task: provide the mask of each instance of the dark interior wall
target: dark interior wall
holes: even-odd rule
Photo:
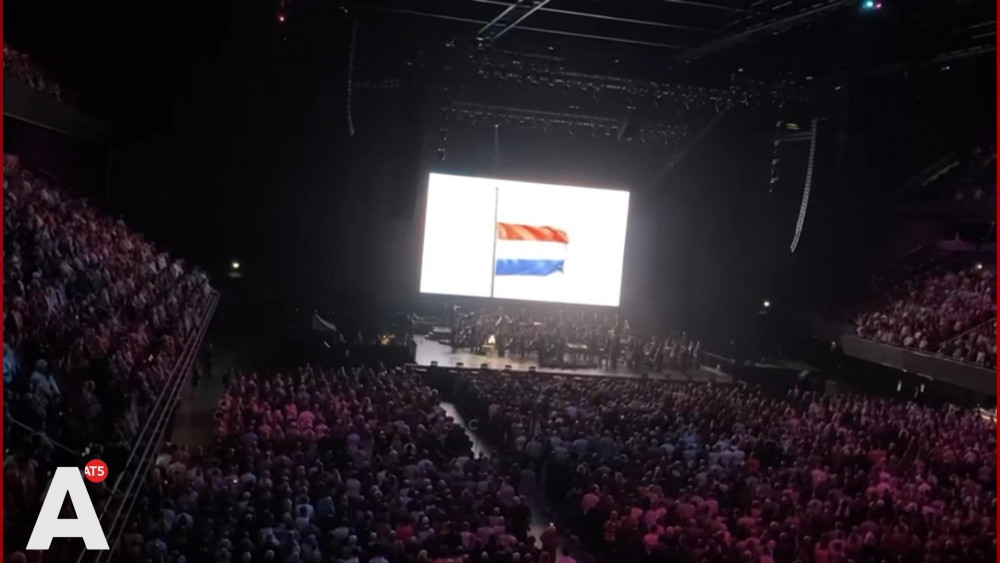
[[[18,155],[26,165],[39,169],[56,179],[65,187],[81,195],[99,199],[106,197],[107,168],[108,164],[107,147],[104,143],[96,143],[74,138],[50,129],[22,121],[5,115],[3,120],[4,134],[4,149],[6,153]]]
[[[929,219],[925,220],[914,219],[910,220],[899,220],[894,224],[895,228],[893,234],[886,238],[884,250],[881,254],[886,261],[894,260],[919,247],[932,244],[938,240],[949,238],[953,233],[947,233],[947,227],[943,222]]]

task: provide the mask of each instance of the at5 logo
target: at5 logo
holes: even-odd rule
[[[89,481],[97,483],[107,478],[108,472],[107,464],[100,460],[91,460],[82,471],[77,467],[58,467],[54,474],[35,525],[26,547],[30,550],[49,550],[53,538],[82,538],[87,550],[109,550],[108,543],[83,479],[84,475]],[[76,519],[60,519],[59,515],[67,494],[76,514]]]

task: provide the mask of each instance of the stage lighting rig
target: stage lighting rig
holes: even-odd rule
[[[764,10],[744,14],[730,25],[743,30],[708,42],[698,47],[683,51],[676,57],[675,62],[687,62],[697,60],[712,54],[765,37],[786,33],[793,29],[807,25],[835,13],[842,8],[852,4],[858,0],[821,0],[811,3],[784,2],[779,0],[773,3],[770,10]],[[771,16],[770,13],[778,13],[782,15]],[[876,2],[881,0],[870,0]]]
[[[551,0],[516,0],[511,4],[506,6],[504,10],[479,30],[476,37],[481,44],[491,43],[514,28],[533,14],[545,7]]]
[[[708,87],[629,78],[570,70],[559,59],[543,60],[537,57],[520,58],[510,53],[474,53],[469,56],[467,64],[457,65],[453,72],[453,80],[466,81],[470,78],[511,87],[536,88],[581,94],[607,101],[620,100],[627,106],[650,106],[654,109],[669,106],[681,106],[687,110],[713,106],[734,108],[741,107],[785,107],[805,104],[812,100],[817,87],[804,78],[797,80],[787,78],[775,84],[768,84],[745,77],[742,73],[733,74],[728,87]]]
[[[687,136],[688,130],[686,125],[666,124],[654,121],[645,121],[627,137],[621,134],[623,123],[621,119],[580,113],[555,112],[463,102],[454,102],[442,108],[443,115],[449,121],[469,123],[474,126],[500,123],[520,129],[592,138],[662,144],[671,147],[678,147]]]
[[[400,79],[394,78],[390,78],[386,79],[369,81],[352,81],[352,89],[356,91],[369,90],[367,91],[384,90],[395,90],[401,88],[401,83]]]

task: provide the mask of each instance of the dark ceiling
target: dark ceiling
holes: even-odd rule
[[[810,3],[782,0],[424,0],[418,3],[405,0],[358,0],[344,3],[346,9],[368,20],[381,18],[402,21],[435,37],[445,28],[453,37],[506,48],[533,46],[572,50],[612,59],[641,58],[659,70],[680,70],[695,67],[701,77],[713,69],[731,73],[735,67],[747,67],[762,77],[788,72],[819,74],[883,72],[995,53],[995,3],[985,0],[879,0],[878,8],[864,9],[863,0],[817,0]]]

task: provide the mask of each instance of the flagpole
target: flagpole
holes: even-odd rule
[[[494,290],[495,284],[497,263],[496,260],[496,256],[498,233],[498,211],[499,189],[497,186],[495,190],[494,219],[494,230],[492,254],[492,265],[490,298],[494,298]]]

